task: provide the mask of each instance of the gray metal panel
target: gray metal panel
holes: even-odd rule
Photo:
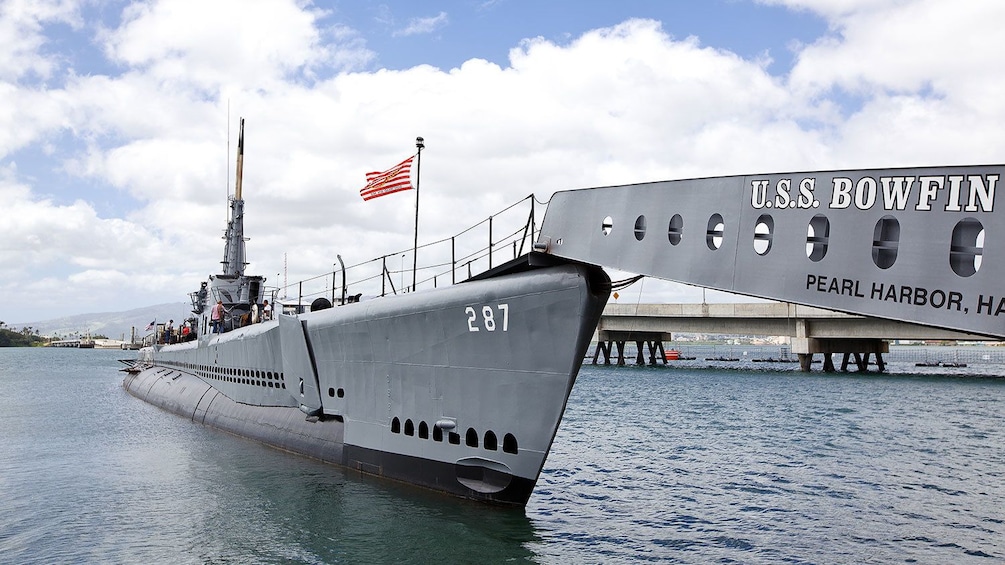
[[[614,268],[737,293],[1005,338],[1005,296],[998,284],[1005,276],[1005,251],[1002,214],[994,212],[995,198],[1005,166],[987,166],[857,170],[754,175],[684,180],[558,192],[548,206],[540,237],[553,255]],[[974,274],[957,274],[949,263],[954,233],[964,220],[979,222],[984,231],[979,268]],[[877,222],[889,215],[900,225],[894,259],[879,267],[873,260]],[[808,228],[816,215],[826,218],[829,225],[826,254],[816,262],[807,256]],[[755,226],[763,214],[773,223],[770,249],[762,255],[755,252]],[[721,248],[712,251],[707,244],[708,219],[715,213],[722,215],[724,227]],[[676,213],[684,219],[680,242],[673,246],[668,237],[669,222]],[[646,216],[645,236],[637,240],[634,228],[638,216]],[[601,229],[608,215],[614,222],[608,236]]]
[[[301,404],[313,411],[322,408],[321,400],[316,372],[308,348],[304,328],[301,320],[294,316],[279,315],[279,322],[283,367],[287,385],[287,391]]]
[[[432,291],[412,293],[357,303],[303,315],[315,353],[322,391],[343,386],[345,393],[344,410],[335,413],[326,402],[325,413],[344,415],[348,445],[452,462],[478,455],[521,477],[536,479],[558,426],[568,395],[609,291],[602,285],[591,293],[586,276],[594,271],[579,266],[565,265],[461,284]],[[394,417],[430,426],[444,418],[454,419],[463,438],[468,428],[476,430],[481,442],[489,430],[497,436],[500,445],[494,450],[453,445],[388,431]],[[501,444],[507,432],[519,439],[519,455],[502,452]]]
[[[125,377],[123,385],[129,393],[154,405],[202,424],[265,443],[283,450],[302,454],[328,463],[343,464],[343,424],[336,421],[308,422],[300,411],[291,407],[256,406],[235,402],[218,392],[209,384],[190,374],[174,371],[168,376],[162,369],[154,367]]]
[[[162,346],[158,346],[157,350],[141,350],[140,357],[145,360],[187,370],[202,378],[229,398],[237,402],[269,406],[299,406],[299,393],[296,400],[281,387],[282,359],[278,323],[273,321],[240,328],[202,340]]]

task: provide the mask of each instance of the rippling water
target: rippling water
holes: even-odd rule
[[[0,563],[328,563],[505,562],[576,563],[657,561],[687,563],[997,563],[1005,560],[1005,379],[1002,365],[953,369],[953,375],[920,375],[911,363],[891,363],[891,375],[804,375],[783,364],[740,364],[735,368],[709,368],[700,362],[653,368],[584,367],[538,487],[525,511],[499,510],[349,473],[207,429],[143,403],[123,392],[116,360],[128,352],[0,348]]]

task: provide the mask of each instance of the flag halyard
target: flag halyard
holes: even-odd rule
[[[413,155],[386,171],[380,172],[370,172],[366,174],[367,185],[359,191],[364,201],[413,188],[410,181],[411,173],[411,165],[415,156]]]

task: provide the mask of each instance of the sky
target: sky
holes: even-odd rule
[[[221,262],[228,195],[233,193],[238,122],[246,119],[243,183],[249,274],[265,275],[272,286],[329,273],[313,284],[328,284],[338,255],[350,266],[411,247],[415,217],[413,190],[364,202],[359,195],[367,172],[387,169],[415,152],[415,137],[422,136],[419,243],[446,238],[532,194],[543,203],[557,190],[720,175],[847,168],[991,164],[1005,158],[1005,32],[1005,3],[982,0],[597,0],[311,1],[301,0],[0,0],[0,320],[10,324],[183,301]],[[647,279],[622,293],[621,301],[700,302],[701,289]],[[407,258],[394,254],[388,266],[404,285]]]

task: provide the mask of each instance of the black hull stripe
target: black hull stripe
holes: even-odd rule
[[[404,455],[384,452],[346,444],[347,467],[364,473],[391,479],[473,500],[508,506],[525,506],[535,486],[535,481],[507,474],[502,481],[509,483],[502,491],[488,493],[480,492],[462,484],[458,479],[459,465]]]

